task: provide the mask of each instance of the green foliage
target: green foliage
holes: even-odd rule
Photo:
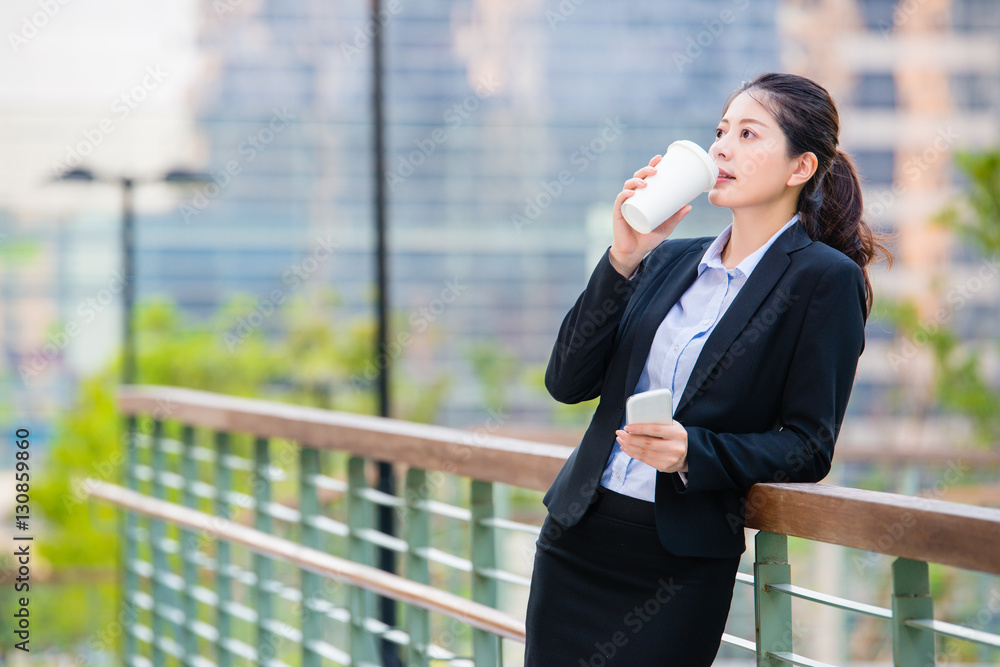
[[[929,397],[944,409],[968,416],[972,421],[975,439],[980,445],[993,446],[1000,440],[1000,414],[995,409],[1000,403],[1000,390],[990,385],[983,372],[981,351],[963,343],[948,326],[955,310],[943,310],[931,321],[921,321],[915,301],[909,300],[885,305],[879,311],[896,327],[897,335],[905,337],[903,358],[895,357],[893,366],[911,359],[918,346],[928,346],[933,362],[933,377]],[[969,291],[987,280],[996,280],[1000,265],[1000,150],[982,153],[961,152],[956,155],[956,164],[968,178],[969,182],[961,200],[949,206],[933,218],[934,223],[948,229],[985,255],[979,274],[969,285],[953,287],[944,298],[948,308],[961,309],[969,299]],[[930,406],[919,406],[911,412],[924,413]],[[943,280],[938,280],[936,290],[941,292]]]
[[[575,404],[557,403],[553,409],[552,420],[554,425],[566,427],[587,427],[600,401],[600,397]],[[545,387],[544,377],[547,365],[540,365],[526,371],[525,375],[529,387],[533,388],[539,395],[543,396],[551,401],[551,397]]]
[[[480,380],[483,386],[483,402],[485,406],[502,413],[506,411],[507,405],[507,388],[516,378],[519,368],[516,355],[504,348],[494,341],[484,341],[473,344],[468,348],[467,356],[471,363],[473,371]]]
[[[338,301],[332,292],[296,296],[265,318],[251,317],[258,303],[253,296],[237,296],[207,323],[193,322],[183,317],[168,299],[152,299],[136,305],[137,384],[166,385],[207,390],[232,395],[251,396],[366,414],[377,414],[373,358],[375,328],[369,317],[342,322],[337,313]],[[117,592],[114,582],[120,546],[114,512],[104,504],[91,501],[80,484],[87,477],[119,483],[124,461],[123,422],[114,404],[121,359],[103,372],[80,381],[74,405],[61,416],[31,497],[42,523],[33,571],[37,576],[47,569],[55,573],[80,571],[81,566],[91,567],[99,581],[32,587],[32,607],[47,615],[44,636],[37,639],[47,646],[82,650],[115,626]],[[447,375],[411,379],[398,372],[389,376],[397,405],[395,415],[410,421],[434,422],[451,380]],[[72,606],[72,600],[92,599],[95,603]],[[273,340],[272,329],[284,330],[285,336]]]
[[[104,377],[81,382],[75,409],[65,414],[57,425],[53,443],[34,488],[32,499],[35,507],[44,518],[44,538],[37,545],[39,554],[56,568],[63,566],[97,565],[113,563],[116,552],[116,535],[103,533],[91,521],[91,505],[85,490],[79,483],[86,477],[115,482],[123,458],[112,388]]]
[[[136,310],[137,384],[150,384],[176,386],[215,391],[226,394],[248,396],[256,395],[266,382],[280,373],[278,349],[268,343],[259,328],[237,343],[227,342],[223,323],[234,321],[253,309],[247,306],[246,297],[237,297],[222,310],[215,323],[200,327],[184,321],[172,303],[163,299],[153,300]],[[118,377],[118,369],[114,368],[114,377]]]
[[[935,222],[952,230],[960,237],[986,254],[990,254],[1000,252],[1000,151],[991,151],[980,153],[961,151],[956,154],[955,160],[958,167],[969,178],[969,183],[961,201],[947,207],[934,218]]]
[[[20,266],[28,263],[37,256],[41,244],[37,241],[22,239],[11,240],[7,234],[0,234],[0,261],[2,261],[5,267]]]

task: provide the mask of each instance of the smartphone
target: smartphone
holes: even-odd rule
[[[671,424],[673,420],[673,416],[672,391],[664,388],[651,390],[632,395],[626,401],[626,424],[643,423]]]

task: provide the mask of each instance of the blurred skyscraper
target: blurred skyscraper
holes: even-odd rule
[[[926,398],[931,381],[926,335],[941,326],[954,328],[961,340],[982,350],[987,375],[996,379],[999,369],[995,341],[1000,317],[998,279],[982,279],[976,274],[989,266],[977,252],[931,222],[932,217],[962,194],[966,179],[953,168],[955,151],[996,149],[1000,140],[997,123],[1000,95],[1000,3],[984,0],[933,0],[896,3],[889,0],[782,2],[778,14],[784,67],[823,82],[839,102],[842,123],[841,146],[857,157],[862,174],[866,211],[882,229],[899,233],[892,272],[875,272],[876,303],[907,297],[918,299],[920,332],[904,345],[892,340],[890,325],[875,313],[867,329],[867,344],[849,409],[855,416],[845,426],[845,443],[880,451],[895,442],[902,450],[947,449],[963,437],[965,422],[942,416],[935,404]],[[957,286],[962,288],[960,301],[954,298]]]
[[[926,275],[953,257],[952,278],[975,271],[978,259],[931,229],[926,220],[958,190],[950,155],[955,148],[996,146],[1000,85],[1000,13],[996,2],[980,0],[906,2],[837,0],[599,3],[590,1],[385,1],[381,27],[385,34],[391,303],[404,319],[389,336],[411,335],[396,365],[424,381],[446,371],[456,379],[439,420],[452,426],[480,422],[488,409],[466,353],[473,340],[494,341],[527,367],[546,363],[559,324],[611,239],[610,210],[623,181],[676,138],[688,138],[708,147],[725,98],[742,80],[772,69],[811,75],[831,90],[842,112],[842,147],[857,157],[872,218],[900,235],[899,262],[890,275],[875,271],[876,295],[900,295],[927,288]],[[237,290],[255,295],[263,312],[276,291],[285,298],[330,285],[344,298],[345,316],[373,314],[372,133],[370,118],[372,20],[367,2],[202,0],[197,31],[203,68],[190,96],[198,151],[190,165],[215,172],[218,183],[187,194],[166,214],[141,215],[137,223],[138,297],[167,293],[193,316],[208,317]],[[33,318],[72,319],[80,302],[78,268],[102,252],[106,272],[92,280],[90,293],[111,280],[116,219],[84,214],[70,230],[59,224],[42,228],[44,260],[31,270],[46,273],[36,284],[8,267],[8,293],[33,294]],[[885,437],[859,418],[899,410],[887,400],[902,376],[889,362],[888,326],[876,318],[869,322],[868,341],[853,398],[850,437]],[[978,290],[952,321],[968,339],[987,339],[997,330],[997,280]],[[5,298],[4,337],[10,390],[18,391],[16,364],[40,352],[44,340],[27,340],[15,300]],[[553,402],[518,379],[508,385],[508,424],[545,420]],[[728,211],[711,207],[702,195],[676,236],[715,235],[728,224]],[[73,344],[103,356],[115,342],[92,331]],[[64,402],[72,376],[64,374],[38,395]],[[108,305],[107,321],[115,323],[115,303]]]
[[[899,233],[898,261],[891,273],[873,272],[877,300],[928,293],[935,272],[955,284],[971,285],[982,259],[930,225],[928,220],[964,185],[951,166],[955,149],[997,147],[1000,86],[1000,4],[993,0],[743,0],[604,2],[593,0],[384,0],[381,22],[373,23],[366,0],[198,0],[199,75],[188,106],[196,148],[189,165],[214,172],[217,183],[186,194],[166,213],[139,212],[137,297],[167,294],[192,316],[207,318],[236,292],[252,293],[258,302],[229,325],[230,334],[257,311],[266,330],[277,325],[272,303],[330,285],[342,296],[344,317],[373,315],[374,240],[372,196],[371,33],[385,31],[390,303],[403,317],[389,333],[401,350],[395,368],[425,382],[444,372],[456,380],[438,420],[447,425],[483,424],[490,409],[467,353],[473,341],[490,341],[526,367],[544,367],[561,321],[611,240],[610,211],[623,182],[675,139],[686,138],[708,147],[727,95],[743,80],[772,69],[812,76],[832,92],[842,115],[841,147],[855,157],[864,180],[866,207],[879,228]],[[3,281],[0,323],[8,420],[28,421],[39,443],[75,390],[76,368],[103,364],[118,342],[117,201],[95,212],[93,198],[81,200],[72,217],[0,210],[0,277]],[[890,325],[876,314],[868,321],[867,342],[839,447],[889,451],[891,444],[948,446],[959,432],[953,419],[919,423],[920,405],[894,402],[901,388],[929,380],[921,363],[894,364]],[[986,370],[997,376],[998,283],[995,277],[982,282],[947,320],[969,344],[986,344]],[[8,182],[59,120],[30,110],[0,126]],[[504,427],[547,420],[554,401],[518,377],[507,384]],[[701,195],[675,236],[716,235],[729,223],[728,210],[712,208]],[[65,346],[57,344],[68,323],[87,324],[86,299],[102,298],[100,318]],[[72,3],[50,30],[76,30],[70,11],[90,12]],[[21,379],[18,368],[37,360],[44,368],[38,379]],[[928,324],[940,303],[924,298],[921,308]],[[65,56],[47,66],[72,68],[74,59]],[[101,150],[129,130],[122,124]],[[167,61],[171,74],[185,66]]]
[[[476,1],[384,4],[382,27],[385,36],[391,298],[414,341],[405,351],[401,362],[423,378],[450,371],[457,380],[441,421],[458,424],[479,418],[486,408],[466,356],[467,345],[478,339],[495,341],[525,364],[545,364],[560,321],[610,240],[610,209],[623,181],[676,138],[690,138],[708,147],[725,98],[743,77],[780,67],[775,3],[726,2],[615,4]],[[208,315],[234,290],[250,291],[266,301],[273,289],[288,294],[331,283],[343,297],[350,313],[372,313],[373,248],[370,101],[372,22],[365,3],[270,2],[248,3],[204,2],[200,42],[211,65],[197,92],[198,128],[205,141],[204,166],[218,174],[219,185],[189,199],[173,214],[146,222],[141,244],[139,293],[167,292],[191,312]],[[712,209],[703,197],[679,234],[717,234],[728,222],[726,212]],[[513,420],[546,418],[547,402],[518,383],[510,387]],[[322,246],[336,245],[331,255],[307,272],[307,260]],[[430,345],[425,328],[438,328],[451,343]]]

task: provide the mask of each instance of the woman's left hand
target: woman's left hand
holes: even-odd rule
[[[627,424],[624,430],[616,430],[617,441],[624,452],[632,458],[639,460],[662,472],[688,472],[687,459],[688,441],[686,429],[675,420],[670,424]]]

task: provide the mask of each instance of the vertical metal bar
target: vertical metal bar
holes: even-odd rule
[[[405,533],[408,546],[405,564],[405,575],[410,580],[429,585],[429,570],[428,563],[422,552],[430,543],[428,512],[421,506],[421,502],[426,499],[426,473],[423,469],[411,468],[407,471],[404,497],[406,501],[403,516],[402,526]],[[429,667],[427,648],[430,640],[430,616],[427,610],[409,604],[406,609],[406,625],[409,638],[406,662],[407,667]]]
[[[359,531],[372,530],[374,514],[370,501],[360,497],[359,492],[367,487],[365,475],[365,459],[351,456],[348,460],[348,521],[349,525],[348,546],[349,558],[356,562],[372,565],[374,552],[373,544],[359,537]],[[365,625],[366,618],[375,607],[375,597],[364,588],[352,586],[350,590],[350,652],[352,664],[371,663],[376,664],[379,653],[376,646],[375,637],[368,632]]]
[[[892,603],[892,614],[893,664],[898,667],[931,667],[935,664],[934,633],[930,631],[906,626],[904,621],[908,619],[933,619],[933,601],[930,593],[928,563],[904,558],[896,558],[892,565],[893,588]]]
[[[381,0],[371,0],[371,17],[379,26],[372,37],[373,77],[372,81],[373,145],[373,175],[376,243],[377,330],[376,352],[380,357],[378,381],[379,415],[390,417],[390,357],[388,353],[388,308],[389,298],[387,274],[386,205],[385,169],[383,48],[382,33],[386,26],[382,25]],[[395,494],[393,465],[381,460],[377,465],[378,474],[377,487],[381,492]],[[380,619],[390,627],[396,626],[396,602],[389,597],[380,597]],[[396,645],[383,639],[381,644],[382,662],[385,667],[396,667],[401,664]],[[389,536],[394,534],[392,507],[379,506],[378,511],[378,529]],[[378,567],[391,573],[396,571],[395,554],[392,550],[379,547]]]
[[[131,664],[137,655],[136,646],[135,627],[138,609],[135,602],[135,596],[138,591],[138,575],[135,569],[138,558],[138,545],[137,532],[139,528],[137,515],[130,511],[124,511],[125,526],[124,533],[124,573],[123,632],[123,656],[125,664]],[[136,473],[137,457],[137,418],[133,415],[129,415],[126,420],[126,452],[125,483],[130,490],[137,490],[138,485]]]
[[[195,561],[198,548],[198,539],[194,532],[189,530],[181,530],[181,557],[184,582],[183,609],[185,624],[181,642],[185,658],[189,661],[198,655],[198,639],[193,630],[194,624],[197,619],[198,602],[193,593],[198,580],[198,567]],[[194,455],[195,433],[193,427],[185,424],[182,435],[183,449],[181,464],[181,473],[184,478],[182,501],[186,507],[196,508],[197,498],[193,490],[198,474],[197,465]]]
[[[920,470],[918,466],[911,462],[902,464],[900,487],[897,493],[909,496],[916,496],[920,488]]]
[[[225,644],[231,633],[231,622],[228,606],[232,594],[230,563],[231,558],[230,547],[224,535],[216,535],[217,553],[216,590],[218,603],[216,621],[216,626],[218,631],[217,660],[218,667],[228,667],[231,663],[231,655]],[[215,432],[216,458],[216,515],[226,518],[230,517],[228,493],[231,489],[231,473],[225,462],[230,453],[230,439],[228,432]]]
[[[257,638],[258,664],[264,664],[276,655],[278,638],[269,631],[267,625],[273,614],[272,593],[267,589],[272,579],[272,564],[270,558],[256,552],[253,557],[254,568],[257,580],[255,591],[255,604],[257,612]],[[271,499],[269,467],[269,442],[267,438],[256,438],[255,443],[255,473],[252,484],[255,501],[255,517],[254,524],[256,529],[266,533],[271,531],[271,516],[267,510]]]
[[[311,520],[319,514],[319,504],[315,478],[320,470],[318,450],[303,445],[300,450],[300,486],[301,537],[300,541],[305,547],[320,548],[319,532]],[[302,667],[320,667],[323,657],[313,649],[313,642],[323,639],[324,615],[314,606],[313,595],[322,589],[322,580],[319,575],[301,569],[302,619]]]
[[[446,483],[448,503],[452,505],[461,507],[471,504],[471,499],[466,497],[463,493],[465,479],[452,475],[445,477]],[[447,568],[444,572],[444,578],[441,585],[444,589],[453,591],[462,590],[468,583],[464,573],[455,568]],[[446,551],[455,554],[460,554],[465,552],[467,548],[467,542],[462,532],[458,530],[445,531],[446,537]]]
[[[983,572],[972,572],[976,582],[975,586],[978,593],[978,609],[985,610],[992,616],[996,610],[993,606],[993,601],[992,597],[996,595],[996,590],[993,586],[993,575]],[[984,644],[976,644],[975,653],[975,659],[982,664],[987,664],[991,657],[990,654],[996,655],[994,649]],[[988,619],[983,624],[983,619],[977,614],[976,621],[985,625],[981,629],[985,631],[991,631],[991,625],[996,629],[996,623],[991,624]]]
[[[152,587],[153,609],[151,624],[153,638],[152,649],[152,663],[154,667],[163,667],[166,657],[158,642],[165,637],[165,625],[162,613],[164,605],[168,603],[169,591],[162,582],[162,578],[169,570],[162,542],[165,536],[164,521],[150,517],[149,522],[153,571],[152,576]],[[152,473],[151,488],[153,497],[160,499],[165,497],[161,475],[165,468],[162,445],[163,425],[160,420],[153,420],[150,467]]]
[[[497,606],[497,583],[495,579],[483,575],[483,571],[496,568],[495,530],[491,527],[482,524],[484,520],[494,518],[493,497],[493,483],[474,479],[472,483],[471,496],[471,546],[473,570],[472,575],[472,597],[474,601],[494,608]],[[484,630],[473,628],[473,646],[475,665],[492,667],[500,665],[500,638]]]
[[[122,191],[122,223],[121,236],[123,261],[122,275],[123,289],[123,346],[122,385],[131,385],[135,379],[135,344],[133,332],[133,317],[135,286],[134,236],[133,231],[134,221],[133,198],[134,182],[132,178],[124,177],[121,179]]]
[[[379,491],[391,495],[395,495],[395,482],[392,464],[384,461],[377,462],[378,478],[377,486]],[[395,535],[394,516],[393,507],[379,504],[376,508],[378,530],[387,535]],[[398,667],[402,665],[398,652],[398,645],[386,639],[382,639],[381,644],[382,664],[386,667]],[[390,627],[396,627],[396,608],[397,602],[390,597],[379,596],[380,619]],[[396,555],[393,550],[383,547],[378,547],[378,567],[388,572],[396,573]]]
[[[774,584],[790,584],[790,566],[787,560],[787,536],[763,531],[759,531],[755,537],[754,591],[757,661],[758,667],[778,667],[784,663],[770,657],[768,652],[792,651],[791,597],[786,594],[768,590],[768,586]]]

